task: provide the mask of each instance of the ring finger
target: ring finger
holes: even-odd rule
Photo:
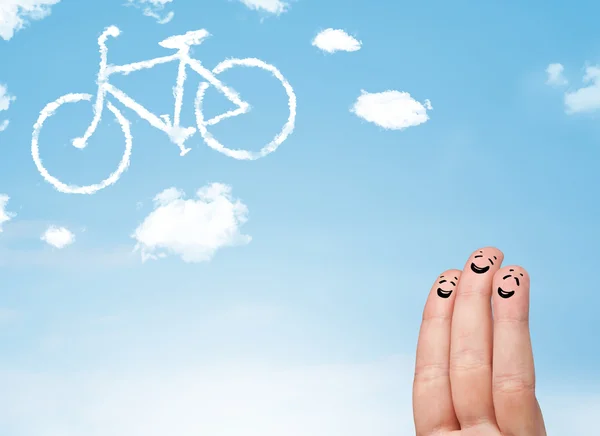
[[[493,374],[493,395],[495,411],[499,428],[505,434],[518,436],[545,434],[539,429],[542,421],[535,395],[535,374],[529,327],[529,299],[530,283],[529,276],[523,268],[515,266],[501,268],[495,275],[493,282],[494,333]]]

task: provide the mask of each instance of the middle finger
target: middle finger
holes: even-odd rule
[[[499,269],[503,259],[503,253],[495,248],[487,247],[475,251],[470,257],[466,264],[457,289],[451,329],[451,345],[449,370],[453,401],[456,415],[462,429],[489,424],[496,426],[492,395],[492,331],[491,290],[494,273]]]

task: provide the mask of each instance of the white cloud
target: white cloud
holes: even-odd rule
[[[6,85],[0,84],[0,111],[4,111],[8,109],[9,108],[11,103],[17,99],[13,96],[9,94]]]
[[[6,210],[7,204],[10,198],[8,195],[4,194],[0,194],[0,232],[3,232],[3,227],[2,229],[3,224],[7,222],[16,216],[16,214],[9,212]]]
[[[280,0],[240,0],[244,5],[251,9],[256,10],[262,10],[274,14],[278,15],[282,13],[287,11],[289,4]]]
[[[61,249],[67,246],[72,244],[75,240],[75,235],[66,228],[64,227],[49,226],[45,233],[41,236],[41,240],[56,248]]]
[[[417,101],[412,98],[409,93],[392,90],[376,93],[369,93],[363,90],[351,110],[357,116],[386,129],[399,130],[425,123],[429,118],[427,111],[433,109],[429,100],[425,100],[424,104]]]
[[[173,254],[180,256],[185,262],[201,262],[210,260],[218,249],[223,247],[247,244],[251,241],[251,236],[240,234],[240,226],[247,222],[248,208],[241,201],[232,199],[230,186],[219,183],[213,183],[199,189],[196,194],[197,200],[192,199],[184,200],[184,193],[176,188],[168,188],[154,197],[155,208],[135,231],[132,237],[137,240],[136,249],[141,251],[143,261]]]
[[[30,21],[43,19],[51,13],[51,6],[60,2],[60,0],[0,0],[0,37],[8,41],[13,37],[14,33],[25,27]]]
[[[12,102],[16,100],[16,97],[9,94],[6,85],[0,84],[0,112],[7,110]],[[5,131],[9,124],[9,120],[2,120],[0,123],[0,132]],[[0,13],[2,7],[0,4]]]
[[[585,74],[583,78],[583,83],[589,83],[589,85],[572,92],[565,92],[565,102],[566,112],[570,114],[587,112],[591,112],[600,109],[600,66],[588,66],[585,70]]]
[[[546,68],[547,78],[546,84],[553,86],[563,86],[568,84],[568,80],[563,75],[564,70],[564,66],[559,63],[552,63]]]
[[[128,0],[128,4],[134,6],[138,7],[142,9],[144,15],[154,18],[160,24],[165,24],[169,22],[173,19],[174,15],[173,11],[168,12],[166,15],[161,17],[160,13],[162,12],[166,5],[171,3],[174,0]]]
[[[321,31],[313,40],[312,45],[326,52],[331,53],[338,51],[343,51],[352,52],[360,50],[362,43],[344,31],[345,30],[328,28],[328,29]]]

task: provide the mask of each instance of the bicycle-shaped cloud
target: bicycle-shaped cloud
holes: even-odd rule
[[[120,125],[125,137],[125,152],[115,172],[99,183],[86,186],[67,185],[50,174],[43,165],[39,153],[38,138],[44,122],[63,104],[84,101],[91,101],[93,95],[72,93],[63,96],[45,106],[34,126],[32,138],[32,153],[33,159],[42,176],[58,190],[65,193],[84,194],[91,194],[116,182],[129,165],[132,147],[132,137],[130,131],[130,123],[110,101],[105,101],[108,94],[150,123],[154,127],[166,133],[179,148],[181,157],[191,150],[183,145],[197,130],[193,127],[181,127],[180,120],[187,66],[198,74],[206,81],[199,84],[195,101],[195,112],[198,131],[208,146],[228,156],[242,160],[254,160],[273,152],[293,132],[296,114],[296,97],[292,88],[288,82],[276,67],[254,58],[238,59],[228,59],[220,63],[211,71],[206,68],[197,60],[189,56],[190,47],[201,43],[210,34],[203,29],[167,38],[159,43],[161,47],[178,50],[175,54],[149,60],[118,66],[108,64],[106,42],[109,36],[116,37],[121,33],[116,26],[109,26],[98,39],[101,59],[97,81],[98,89],[93,107],[94,118],[83,136],[73,140],[72,145],[81,149],[85,148],[88,140],[94,133],[100,121],[105,104],[108,109],[115,117]],[[212,136],[207,128],[227,118],[247,113],[250,109],[250,105],[241,99],[236,91],[219,80],[216,75],[234,66],[257,67],[268,71],[280,81],[288,95],[289,117],[283,128],[270,142],[257,152],[227,148]],[[152,68],[157,65],[175,61],[180,62],[174,91],[175,103],[173,120],[167,115],[155,115],[109,82],[109,77],[113,74],[118,73],[126,75],[134,71]],[[214,87],[238,108],[206,120],[202,111],[204,94],[210,85]]]

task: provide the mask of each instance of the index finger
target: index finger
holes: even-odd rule
[[[460,429],[453,407],[449,375],[450,332],[453,307],[461,272],[457,270],[447,270],[438,277],[431,288],[425,307],[418,341],[413,390],[413,408],[416,432],[416,436],[430,435],[437,431],[450,431]]]

